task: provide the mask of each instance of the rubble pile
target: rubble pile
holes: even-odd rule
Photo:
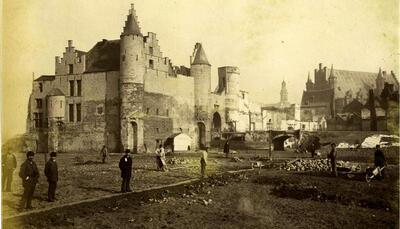
[[[175,157],[171,158],[167,161],[168,164],[175,165],[187,164],[190,162],[187,160],[182,158],[178,158]]]
[[[330,169],[330,163],[328,159],[297,159],[293,161],[291,161],[286,163],[280,167],[280,170],[295,171],[329,171]],[[361,169],[360,165],[354,163],[341,161],[337,161],[337,167],[346,168],[348,168],[350,172],[351,171],[360,171]]]

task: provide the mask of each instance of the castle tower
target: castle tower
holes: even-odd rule
[[[130,149],[134,152],[143,146],[143,124],[142,115],[144,91],[144,78],[145,70],[143,49],[144,45],[143,36],[140,30],[134,8],[132,4],[120,38],[120,89],[120,128],[121,150]]]
[[[280,103],[283,104],[287,104],[288,102],[288,92],[286,87],[286,83],[283,79],[281,86],[280,97]]]
[[[378,96],[381,94],[384,88],[384,83],[385,83],[382,73],[381,68],[379,68],[379,72],[377,77],[375,81],[376,81],[376,90],[375,94]]]
[[[240,80],[240,71],[238,67],[230,66],[226,66],[224,67],[219,67],[218,70],[219,77],[221,77],[226,80],[225,93],[225,122],[229,124],[229,129],[235,129],[235,124],[238,120],[239,110],[239,102],[240,90],[239,86]]]
[[[191,74],[194,79],[194,86],[195,108],[195,119],[199,128],[199,146],[203,147],[208,145],[210,140],[210,113],[209,102],[211,90],[211,66],[208,61],[205,53],[200,43],[196,43],[191,61]]]
[[[308,91],[312,90],[314,85],[313,82],[312,82],[310,77],[310,73],[308,73],[308,78],[306,84],[306,90]]]
[[[333,64],[332,64],[329,77],[328,79],[329,85],[331,89],[334,89],[336,84],[337,84],[337,78],[334,74],[333,69]]]

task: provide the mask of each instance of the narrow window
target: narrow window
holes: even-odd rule
[[[166,111],[166,115],[168,118],[169,114],[169,109],[167,109]]]
[[[125,55],[122,56],[122,60],[124,63],[125,59]]]
[[[153,55],[153,47],[149,47],[149,51],[150,55]]]
[[[74,104],[69,104],[69,122],[74,122]]]
[[[34,115],[34,128],[39,128],[39,114],[35,112]]]
[[[62,110],[63,105],[62,101],[60,101],[60,107]]]
[[[69,74],[73,74],[73,64],[69,64],[68,67],[69,65],[68,70],[69,68]]]
[[[156,115],[159,115],[159,109],[157,107],[156,111]]]
[[[39,91],[42,92],[43,92],[43,83],[39,83]]]
[[[39,122],[39,127],[43,127],[43,113],[38,113],[39,117],[38,116]]]
[[[36,99],[36,108],[42,108],[42,99]]]
[[[150,108],[147,108],[146,110],[146,114],[149,114],[150,112]]]
[[[70,87],[70,96],[74,96],[74,89],[75,85],[73,80],[71,80],[69,81]]]
[[[77,122],[81,122],[81,104],[79,103],[77,104],[76,105],[76,109],[77,115],[76,120]]]
[[[81,80],[77,80],[77,96],[81,96]]]
[[[138,61],[138,55],[136,55],[136,61]]]
[[[153,60],[149,60],[149,67],[150,69],[154,69],[154,61]]]
[[[156,128],[156,132],[159,133],[159,128]]]

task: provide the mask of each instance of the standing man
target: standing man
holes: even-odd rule
[[[13,178],[13,174],[15,169],[17,165],[17,162],[15,157],[10,151],[6,151],[5,155],[2,156],[2,179],[3,191],[7,192],[11,192],[11,186]]]
[[[26,155],[27,155],[27,159],[21,166],[20,170],[19,175],[22,180],[24,191],[21,201],[21,208],[32,209],[31,201],[35,190],[35,188],[39,178],[39,174],[38,169],[36,164],[33,160],[34,156],[34,152],[30,151],[28,151]]]
[[[104,144],[103,147],[101,151],[102,163],[104,164],[108,155],[108,151],[106,146]]]
[[[328,158],[330,159],[332,175],[336,177],[338,176],[336,164],[336,158],[337,154],[336,149],[336,145],[335,143],[331,143],[331,150],[329,154],[328,153]]]
[[[125,155],[121,158],[119,163],[119,167],[121,171],[121,177],[123,180],[122,179],[121,192],[123,193],[132,191],[130,188],[130,181],[132,174],[132,159],[129,154],[130,154],[130,150],[128,149],[125,150]]]
[[[378,176],[379,181],[380,180],[384,179],[384,169],[382,169],[383,167],[387,165],[385,157],[383,152],[380,147],[380,145],[376,145],[376,148],[374,156],[374,163],[376,168],[379,167],[380,172],[380,176]]]
[[[224,146],[224,152],[226,157],[230,156],[229,155],[229,149],[230,151],[229,146],[229,140],[227,140]]]
[[[48,184],[49,182],[48,191],[48,201],[50,202],[54,202],[55,200],[55,195],[58,179],[58,168],[56,160],[56,152],[51,152],[49,161],[45,164],[45,168],[44,172],[47,178]]]
[[[205,150],[203,150],[201,151],[202,155],[200,160],[201,170],[201,178],[204,178],[206,174],[206,169],[208,154],[208,149],[206,146]]]

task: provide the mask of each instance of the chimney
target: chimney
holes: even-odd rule
[[[73,45],[73,41],[72,40],[68,40],[68,47],[72,47]]]
[[[319,63],[319,70],[323,69],[322,68],[322,63]]]

